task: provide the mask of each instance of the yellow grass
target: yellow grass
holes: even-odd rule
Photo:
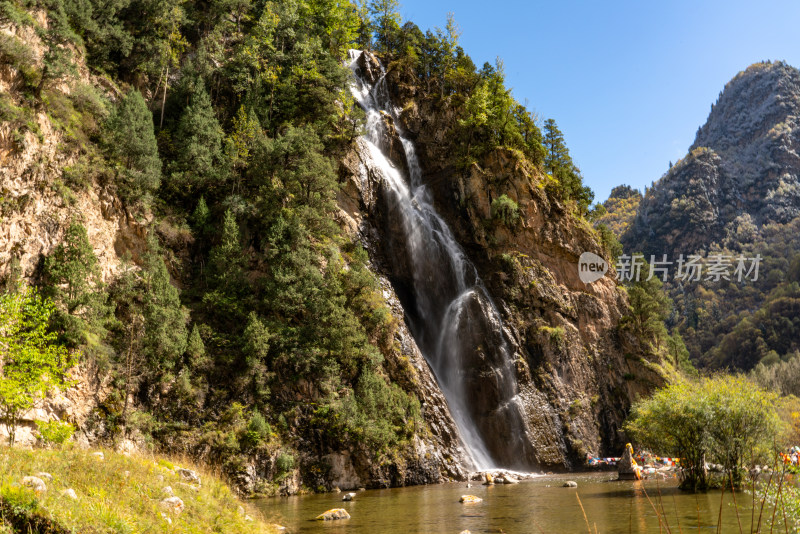
[[[183,461],[173,463],[166,459],[146,456],[127,456],[103,449],[104,460],[93,456],[93,452],[71,448],[60,450],[25,450],[2,447],[0,451],[0,498],[6,511],[11,506],[35,513],[73,532],[110,533],[206,533],[210,532],[239,533],[267,533],[275,531],[256,511],[238,499],[229,487],[216,477],[202,468]],[[163,491],[169,485],[176,496],[183,500],[186,509],[178,516],[160,509],[159,502],[167,496]],[[52,481],[45,480],[47,491],[36,496],[32,490],[21,486],[23,476],[36,476],[41,471],[54,476]],[[181,485],[182,478],[171,469],[177,465],[196,471],[201,476],[202,486],[197,490]],[[68,488],[73,489],[79,498],[74,500],[61,493]],[[240,511],[241,506],[253,520],[249,522]],[[7,524],[0,527],[0,533],[9,532]],[[162,513],[172,521],[167,522]]]

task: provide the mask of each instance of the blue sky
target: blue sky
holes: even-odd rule
[[[400,0],[403,20],[413,20],[422,30],[445,25],[447,13],[452,11],[462,31],[460,43],[478,67],[499,56],[505,64],[508,86],[512,87],[514,96],[544,118],[555,118],[587,183],[595,192],[597,201],[605,199],[613,186],[623,183],[642,189],[665,173],[669,163],[683,157],[726,82],[755,61],[780,59],[800,68],[800,1],[755,1],[662,1],[615,2],[554,0],[546,1]]]

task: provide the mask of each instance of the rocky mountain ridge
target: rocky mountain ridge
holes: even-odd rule
[[[758,226],[768,223],[786,223],[800,215],[800,123],[800,71],[782,62],[756,63],[738,74],[726,85],[705,124],[698,129],[697,136],[687,156],[678,162],[645,194],[629,230],[620,237],[628,251],[640,250],[648,254],[683,252],[687,254],[707,249],[710,244],[720,240],[747,219]]]

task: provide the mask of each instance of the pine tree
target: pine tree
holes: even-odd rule
[[[172,185],[184,195],[190,191],[180,191],[180,189],[187,186],[195,190],[202,190],[215,185],[215,182],[226,175],[224,166],[225,162],[223,155],[223,132],[215,115],[210,98],[201,80],[196,83],[190,99],[191,103],[183,110],[175,135],[177,148],[177,159],[174,169],[178,174],[172,178],[178,178],[178,183]]]
[[[117,180],[121,195],[127,202],[134,204],[140,203],[147,205],[152,194],[159,187],[161,179],[161,161],[159,157],[152,118],[142,95],[136,90],[132,90],[121,102],[107,122],[107,128],[109,140],[108,145],[111,152],[121,165]]]
[[[369,7],[369,11],[373,18],[375,28],[377,45],[378,50],[382,52],[391,52],[396,36],[399,32],[401,18],[398,10],[400,5],[398,0],[372,0]]]
[[[544,141],[544,145],[547,151],[544,161],[545,168],[553,175],[557,173],[559,169],[568,169],[572,167],[572,161],[565,143],[562,132],[558,128],[554,119],[550,118],[545,121],[544,127],[545,131]]]
[[[142,349],[146,355],[152,370],[159,375],[161,371],[168,371],[176,367],[187,348],[187,334],[186,330],[187,314],[180,301],[178,289],[172,285],[169,273],[164,262],[156,252],[150,252],[146,259],[146,268],[142,273],[144,291],[142,311],[143,321],[143,330]]]

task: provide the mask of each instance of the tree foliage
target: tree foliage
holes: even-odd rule
[[[721,463],[737,487],[741,484],[744,469],[768,457],[782,426],[777,407],[779,403],[777,395],[761,389],[745,378],[722,375],[693,382],[679,381],[657,391],[649,398],[641,400],[634,405],[625,427],[640,444],[662,454],[681,458],[683,489],[703,490],[711,485],[705,462]]]
[[[49,330],[49,320],[55,310],[54,304],[40,296],[35,289],[22,285],[13,292],[0,294],[0,415],[9,432],[10,445],[14,444],[17,427],[23,415],[32,408],[37,400],[41,399],[54,388],[63,387],[68,384],[65,374],[73,360],[66,348],[57,341],[57,333]]]

